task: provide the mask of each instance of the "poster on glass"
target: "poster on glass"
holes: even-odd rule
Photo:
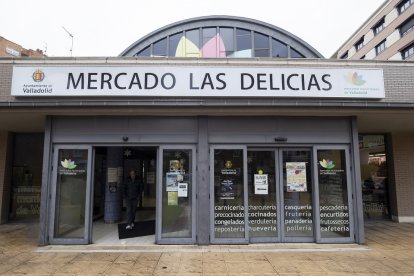
[[[306,162],[286,162],[287,185],[287,192],[306,192],[307,190],[306,168]]]

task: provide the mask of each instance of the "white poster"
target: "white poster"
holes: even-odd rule
[[[107,171],[107,182],[118,182],[118,168],[108,168]]]
[[[177,178],[182,175],[179,174],[174,172],[169,172],[167,173],[166,174],[166,191],[169,192],[177,192],[178,190],[178,182]]]
[[[286,162],[287,185],[287,192],[306,192],[307,190],[306,166],[306,162]]]
[[[256,174],[255,173],[254,178],[255,194],[259,194],[266,195],[268,194],[268,175],[266,174]]]
[[[188,197],[188,183],[179,183],[178,186],[178,197]]]

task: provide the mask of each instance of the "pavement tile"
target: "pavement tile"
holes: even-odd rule
[[[203,265],[202,261],[190,261],[188,262],[182,262],[179,269],[180,274],[185,273],[202,273],[203,271]]]
[[[203,252],[203,261],[211,261],[220,260],[224,260],[224,254],[220,252]]]
[[[203,262],[203,273],[227,273],[226,264],[224,261],[217,261],[213,262]]]
[[[138,260],[149,261],[158,261],[160,258],[162,254],[160,253],[155,253],[150,252],[146,253],[142,253],[138,259]]]
[[[250,272],[256,274],[261,274],[276,273],[276,271],[274,268],[269,262],[265,261],[257,261],[253,262],[248,262],[249,266]]]
[[[157,261],[144,261],[138,260],[133,266],[129,273],[132,275],[136,275],[136,273],[152,273],[154,272],[157,265]]]
[[[0,275],[83,275],[136,275],[140,276],[159,275],[195,276],[250,275],[352,275],[414,275],[414,229],[414,224],[400,224],[389,222],[368,222],[366,229],[367,243],[363,245],[349,244],[333,245],[307,244],[284,244],[225,246],[176,246],[128,247],[128,249],[177,250],[177,252],[98,253],[94,252],[86,253],[39,253],[33,252],[39,249],[46,250],[105,250],[109,247],[89,246],[56,246],[36,247],[37,235],[27,235],[31,230],[24,224],[18,225],[0,225]],[[297,249],[339,248],[370,248],[367,251],[297,252],[254,252],[250,250],[271,249]],[[215,250],[220,249],[224,252],[180,252],[180,249],[194,249]],[[250,252],[228,252],[233,249],[245,250]],[[112,250],[122,250],[126,247],[111,247]]]
[[[250,268],[250,263],[244,262],[226,262],[226,265],[228,273],[240,273],[238,274],[247,273],[251,273]]]
[[[74,261],[83,261],[96,262],[94,261],[103,262],[112,262],[116,260],[120,255],[120,253],[81,253],[76,257]]]
[[[180,266],[180,265],[179,261],[172,261],[173,260],[166,262],[167,261],[161,262],[163,261],[158,262],[158,263],[155,268],[155,273],[178,273]]]
[[[102,275],[108,276],[119,275],[128,275],[129,272],[132,268],[134,264],[135,263],[131,262],[129,263],[114,263],[110,264],[108,268],[104,271]]]
[[[276,272],[280,274],[283,273],[300,273],[300,270],[299,270],[295,267],[294,262],[289,261],[285,260],[270,260],[271,265],[272,265]]]
[[[110,263],[102,262],[77,261],[75,262],[71,262],[60,267],[56,272],[59,273],[68,273],[85,275],[90,274],[88,275],[97,274],[102,274],[109,267]]]
[[[139,258],[141,254],[142,253],[123,253],[119,255],[118,258],[116,258],[114,262],[117,263],[125,263],[136,262]]]
[[[246,252],[248,253],[244,253],[245,260],[249,262],[258,261],[267,261],[265,254],[258,252]]]

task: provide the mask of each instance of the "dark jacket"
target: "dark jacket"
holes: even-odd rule
[[[141,194],[143,190],[143,183],[141,179],[137,177],[133,180],[129,177],[128,177],[124,184],[124,193],[123,191],[124,198],[129,199],[137,199]]]

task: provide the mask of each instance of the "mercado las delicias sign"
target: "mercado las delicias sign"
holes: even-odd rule
[[[205,66],[140,66],[13,66],[12,96],[46,96],[51,97],[66,96],[81,97],[85,96],[114,97],[122,96],[167,97],[305,97],[328,98],[385,98],[384,83],[382,69],[329,68],[243,67],[217,66],[211,67]]]

